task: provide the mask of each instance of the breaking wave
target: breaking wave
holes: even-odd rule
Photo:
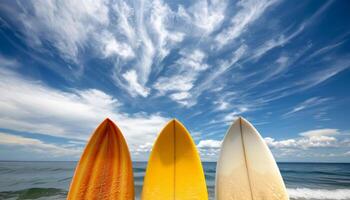
[[[322,189],[299,188],[288,188],[288,192],[291,199],[300,200],[349,200],[350,198],[350,189],[336,189],[332,190]]]

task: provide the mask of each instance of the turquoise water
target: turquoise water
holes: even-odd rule
[[[70,182],[75,168],[76,162],[0,162],[0,199],[59,199],[65,199]],[[308,163],[279,163],[280,170],[287,186],[291,199],[306,199],[310,200],[323,199],[332,199],[341,200],[350,199],[350,164]],[[205,171],[210,199],[214,199],[214,194],[215,172],[216,163],[212,162],[205,162],[203,165]],[[136,191],[136,198],[138,199],[141,191],[146,164],[145,162],[133,162]]]

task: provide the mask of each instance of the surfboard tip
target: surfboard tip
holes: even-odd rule
[[[247,119],[242,116],[238,116],[238,117],[235,122],[233,122],[234,124],[237,120],[240,124],[246,124],[251,125],[251,124]]]
[[[108,117],[104,119],[102,123],[113,123],[113,121]]]
[[[182,123],[176,118],[171,119],[168,123],[172,123],[182,125]]]

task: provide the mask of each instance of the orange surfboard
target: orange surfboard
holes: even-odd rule
[[[105,119],[98,127],[93,134],[85,149],[77,166],[75,172],[70,188],[67,199],[69,200],[102,199],[107,200],[111,199],[116,200],[128,200],[134,199],[134,189],[132,164],[127,144],[120,130],[110,119]]]

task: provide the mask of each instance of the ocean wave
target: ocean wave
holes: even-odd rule
[[[335,189],[333,190],[321,189],[301,188],[287,188],[288,192],[291,199],[302,200],[346,200],[350,199],[350,189]]]
[[[12,200],[13,199],[54,199],[65,199],[67,193],[65,190],[54,188],[30,188],[28,189],[14,191],[0,192],[0,199]]]
[[[291,200],[346,200],[350,199],[350,189],[336,189],[332,190],[322,189],[300,188],[287,188]],[[51,188],[30,188],[30,189],[8,192],[0,192],[0,199],[12,200],[13,199],[31,199],[42,200],[42,199],[49,200],[47,199],[54,200],[64,200],[66,197],[67,191],[61,189]],[[139,199],[139,194],[137,194],[141,192],[142,185],[135,187],[136,191],[136,199]],[[209,189],[210,196],[213,196],[214,191],[212,186]]]

